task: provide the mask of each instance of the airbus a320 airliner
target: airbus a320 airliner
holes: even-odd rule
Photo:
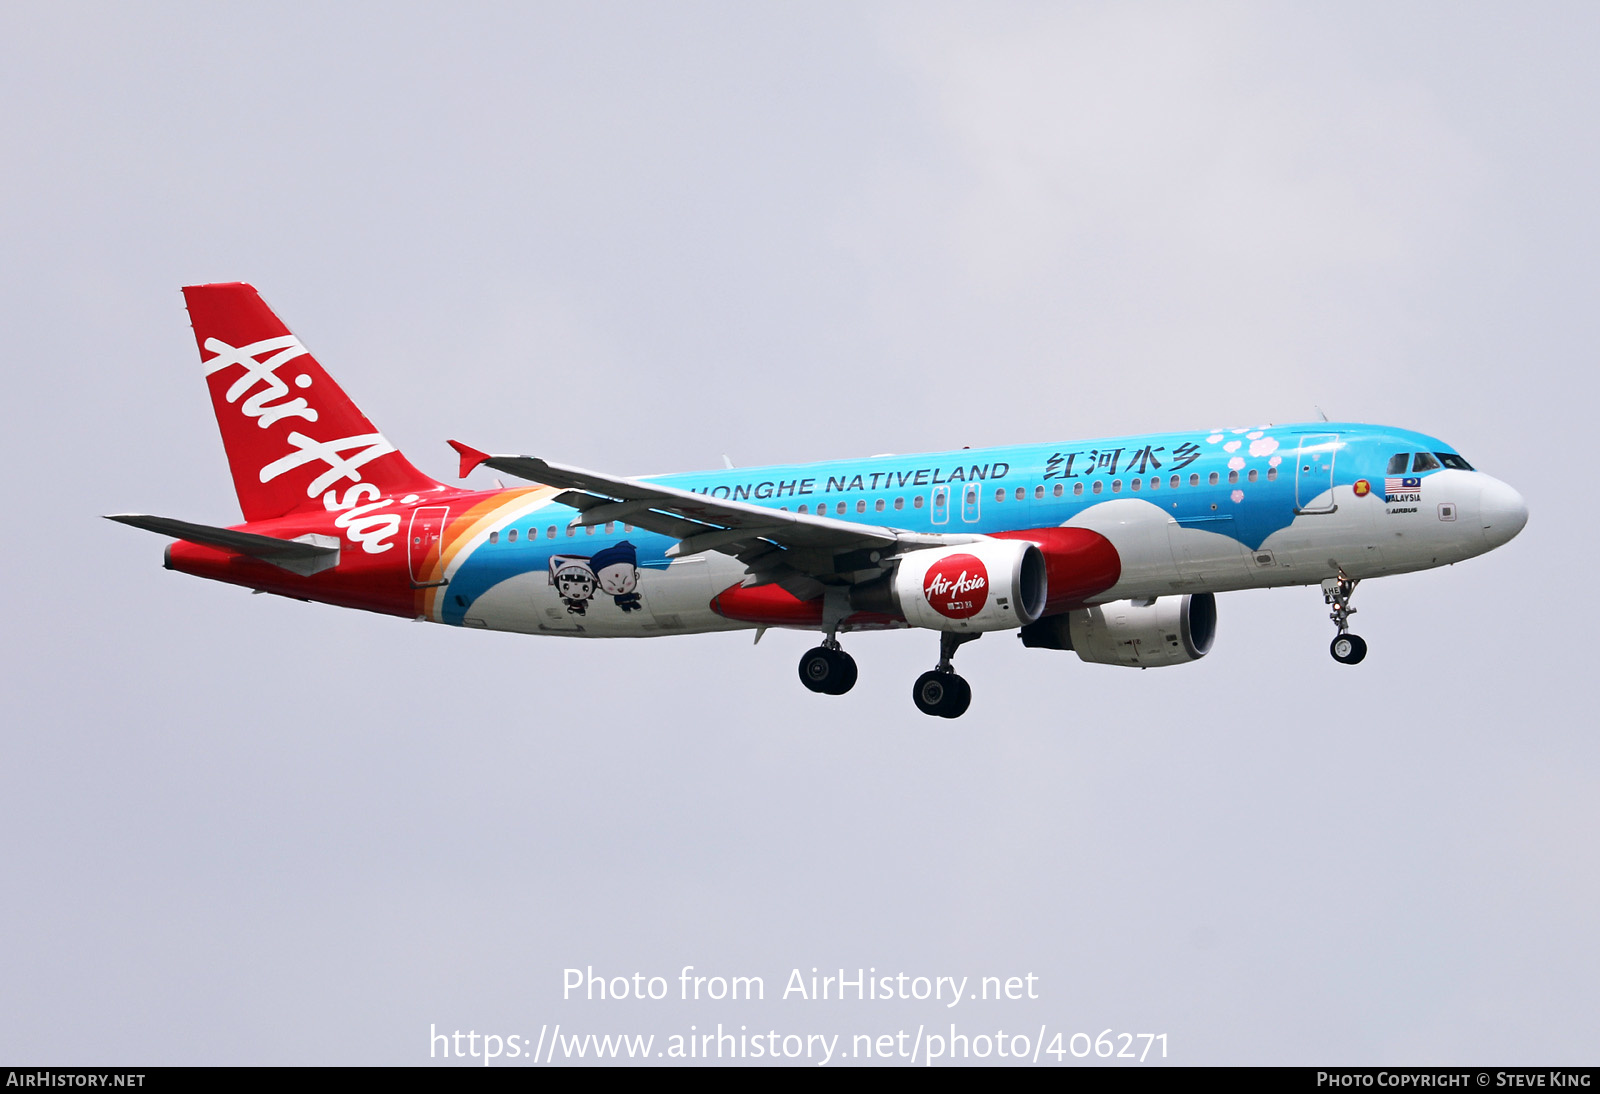
[[[799,678],[814,693],[842,695],[856,683],[857,667],[838,640],[846,632],[912,627],[938,633],[939,663],[915,681],[912,699],[923,713],[954,719],[968,709],[972,689],[951,667],[957,647],[990,631],[1016,631],[1026,647],[1073,651],[1085,662],[1152,668],[1199,660],[1213,645],[1219,591],[1320,583],[1336,629],[1332,657],[1351,666],[1364,658],[1367,644],[1349,630],[1350,598],[1359,580],[1456,563],[1509,542],[1527,523],[1527,506],[1514,488],[1473,468],[1449,443],[1404,429],[1334,422],[1212,430],[634,478],[617,477],[521,455],[490,455],[453,440],[462,477],[481,465],[536,485],[467,491],[424,476],[376,429],[249,284],[188,286],[184,294],[245,522],[224,528],[135,513],[109,518],[171,537],[166,568],[274,594],[463,627],[577,637],[640,637],[752,628],[812,629],[824,637],[800,659]]]

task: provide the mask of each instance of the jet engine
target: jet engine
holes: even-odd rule
[[[851,606],[857,610],[888,611],[902,616],[911,626],[951,632],[976,632],[1017,628],[1037,621],[1044,608],[1048,591],[1045,559],[1037,545],[1026,541],[993,539],[951,547],[914,550],[899,558],[893,575],[851,591]]]
[[[1217,618],[1214,594],[1206,593],[1154,599],[1118,601],[1052,616],[1023,628],[1021,636],[1025,646],[1073,650],[1085,662],[1146,668],[1186,663],[1202,658],[1213,645]]]

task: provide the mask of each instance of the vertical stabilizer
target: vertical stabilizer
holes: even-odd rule
[[[244,518],[251,522],[273,518],[304,508],[348,508],[351,484],[365,483],[369,498],[437,490],[442,486],[420,472],[383,436],[248,284],[231,283],[184,287],[184,293],[218,423]]]

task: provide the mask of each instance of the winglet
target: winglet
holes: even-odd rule
[[[460,455],[460,467],[458,477],[465,479],[470,472],[490,458],[489,454],[475,449],[455,440],[449,440],[448,444]]]

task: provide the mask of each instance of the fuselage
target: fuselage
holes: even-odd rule
[[[1528,512],[1516,490],[1471,466],[1441,439],[1389,426],[1324,423],[1211,430],[653,476],[643,480],[722,499],[916,533],[1034,539],[1061,547],[1051,569],[1051,613],[1118,600],[1369,578],[1459,562],[1504,543],[1521,530]],[[337,567],[302,577],[253,558],[182,541],[168,549],[171,568],[281,594],[465,627],[589,637],[637,637],[763,626],[818,627],[822,609],[771,586],[741,590],[747,566],[715,550],[671,558],[675,540],[620,521],[584,526],[551,486],[468,492],[444,487],[389,497],[361,484],[324,495],[324,508],[236,527],[286,540],[311,535],[337,538],[342,549]],[[841,620],[839,630],[905,625],[891,613],[854,610]]]

